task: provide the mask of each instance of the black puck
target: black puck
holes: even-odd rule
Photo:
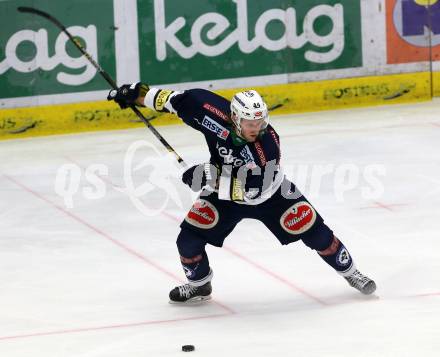
[[[182,351],[185,352],[190,352],[195,350],[195,349],[194,345],[183,345],[182,347]]]

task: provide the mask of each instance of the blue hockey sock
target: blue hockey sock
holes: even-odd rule
[[[208,282],[212,279],[212,271],[209,266],[209,262],[208,257],[205,251],[203,253],[189,258],[181,256],[181,263],[186,276],[190,284],[195,286],[199,286],[203,285]]]
[[[328,264],[332,267],[339,273],[344,276],[349,275],[355,270],[355,266],[352,258],[344,244],[337,239],[339,238],[333,237],[333,240],[330,246],[326,249],[318,252],[319,256]]]

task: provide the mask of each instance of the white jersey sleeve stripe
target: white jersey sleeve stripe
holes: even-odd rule
[[[155,110],[154,103],[155,98],[160,89],[156,88],[150,88],[146,95],[144,99],[144,105],[149,108]]]
[[[172,106],[171,101],[174,97],[183,93],[182,91],[178,91],[166,90],[152,87],[147,93],[144,99],[144,105],[149,108],[161,112],[169,112],[175,114],[177,113],[176,109]]]
[[[165,108],[171,113],[176,114],[177,112],[174,108],[171,103],[171,99],[178,95],[182,94],[184,92],[182,91],[174,91],[169,97],[166,104],[165,103]]]

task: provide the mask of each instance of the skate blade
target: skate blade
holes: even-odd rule
[[[362,290],[361,292],[366,295],[370,295],[376,291],[376,285],[374,281],[370,281],[370,282],[366,284],[366,285]]]
[[[202,296],[194,297],[183,302],[169,300],[169,303],[175,305],[198,305],[207,302],[212,299],[210,294],[209,296]]]

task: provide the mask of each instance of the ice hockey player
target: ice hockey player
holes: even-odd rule
[[[376,288],[375,282],[358,271],[346,247],[333,233],[310,203],[283,174],[280,164],[280,142],[278,134],[270,124],[267,105],[256,91],[250,90],[236,93],[230,101],[210,91],[199,89],[177,91],[154,88],[142,83],[125,84],[109,93],[108,100],[114,100],[123,108],[133,105],[148,107],[158,112],[173,112],[188,125],[204,135],[210,154],[210,162],[189,167],[182,175],[182,181],[195,191],[201,191],[200,195],[187,214],[180,226],[181,230],[177,238],[177,246],[181,262],[189,283],[171,289],[169,296],[171,303],[180,303],[209,300],[212,292],[211,282],[213,275],[205,248],[207,243],[221,248],[225,239],[242,219],[249,218],[261,221],[284,246],[299,240],[312,249],[353,287],[365,294],[372,294]]]

